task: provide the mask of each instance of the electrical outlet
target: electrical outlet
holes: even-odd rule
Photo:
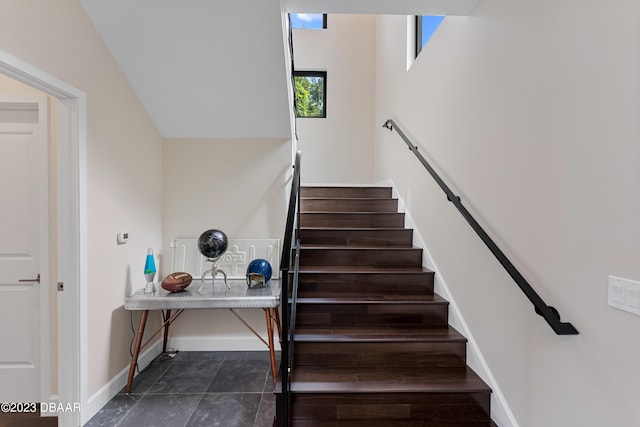
[[[621,310],[640,315],[640,282],[613,276],[608,276],[608,305]]]

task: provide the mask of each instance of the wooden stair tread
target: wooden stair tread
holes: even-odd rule
[[[300,202],[300,212],[302,213],[311,211],[334,212],[346,211],[351,212],[398,212],[398,200],[391,198],[315,198],[301,197]]]
[[[297,327],[294,336],[294,341],[299,342],[338,342],[342,341],[355,342],[427,342],[460,341],[465,342],[468,340],[452,327],[397,327],[374,327],[368,328],[346,327],[319,328],[309,327]]]
[[[302,250],[306,249],[321,250],[348,250],[371,251],[387,251],[398,252],[417,251],[421,251],[421,248],[413,247],[390,247],[368,246],[356,246],[333,244],[335,245],[327,244],[317,245],[313,245],[302,243],[301,248]]]
[[[404,213],[395,211],[389,212],[365,211],[301,211],[300,214],[303,215],[321,215],[329,217],[344,216],[404,216]],[[301,224],[301,226],[308,227],[313,225],[309,225]],[[330,228],[332,226],[321,226]],[[399,228],[394,226],[390,228]],[[343,227],[349,227],[348,225]],[[335,227],[338,228],[343,228],[341,227]]]
[[[379,367],[357,367],[299,366],[293,370],[291,382],[291,391],[295,393],[333,393],[337,392],[350,393],[448,393],[491,392],[490,388],[470,367],[439,367],[432,369],[422,367],[418,370],[411,367],[402,368],[396,367],[386,369]]]
[[[423,294],[396,294],[374,295],[357,295],[353,296],[343,295],[335,297],[297,297],[298,304],[332,304],[336,305],[341,304],[426,304],[440,304],[444,303],[448,304],[448,301],[436,294],[427,293]]]
[[[408,293],[398,292],[394,294],[377,295],[373,295],[365,289],[358,291],[341,292],[337,291],[333,292],[314,292],[311,297],[308,292],[299,290],[298,299],[307,298],[322,298],[331,301],[344,300],[351,303],[355,302],[364,303],[395,303],[404,302],[413,304],[426,301],[433,302],[425,297],[430,295],[430,293]]]
[[[372,227],[340,227],[336,228],[336,227],[307,226],[303,226],[299,228],[302,230],[334,231],[351,231],[349,230],[358,231],[376,231],[374,232],[383,231],[404,231],[408,229],[401,227],[378,227],[380,228]]]
[[[400,212],[365,212],[361,213],[347,212],[333,212],[322,211],[318,212],[300,212],[300,225],[304,227],[358,228],[372,228],[403,227],[405,220],[405,214]]]
[[[441,421],[431,421],[427,424],[422,420],[399,419],[399,420],[385,418],[381,420],[369,419],[359,420],[349,419],[341,421],[305,420],[295,420],[295,427],[426,427],[424,426],[433,427],[499,427],[493,421],[457,421],[449,422],[445,420]]]
[[[342,197],[332,196],[305,196],[301,195],[300,199],[307,200],[382,200],[397,200],[397,198],[381,197],[374,197],[376,196],[368,197],[352,197],[346,196]]]
[[[329,274],[333,274],[337,273],[342,274],[382,274],[380,273],[397,274],[414,273],[419,272],[431,274],[434,272],[423,267],[386,267],[364,266],[326,266],[322,265],[318,266],[304,265],[299,268],[299,273]],[[293,266],[290,270],[293,271]]]
[[[392,193],[392,188],[383,186],[359,186],[355,187],[351,186],[303,186],[300,190],[300,197],[320,197],[343,198],[368,198],[372,197],[376,198],[385,197],[391,197]]]
[[[383,216],[392,215],[402,215],[405,213],[394,211],[389,212],[367,211],[301,211],[300,214],[319,214],[332,216],[347,215],[379,215]]]
[[[307,266],[307,265],[348,266],[396,267],[397,268],[409,267],[418,268],[422,267],[422,261],[423,249],[411,247],[373,247],[369,246],[357,247],[351,247],[342,245],[334,246],[328,246],[324,245],[315,247],[303,246],[300,252],[300,265]]]
[[[413,246],[413,230],[403,228],[383,227],[377,228],[367,227],[359,228],[347,227],[343,228],[325,227],[302,227],[300,231],[300,238],[304,246],[311,246],[316,247],[329,245],[358,248],[361,247],[402,247],[407,248]]]

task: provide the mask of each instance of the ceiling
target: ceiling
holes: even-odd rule
[[[480,0],[179,0],[79,0],[162,136],[168,138],[290,138],[291,132],[287,69],[288,54],[287,37],[283,28],[284,12],[390,14],[469,15]]]
[[[469,16],[481,0],[282,0],[283,9],[287,12],[330,13],[357,14],[399,15]]]

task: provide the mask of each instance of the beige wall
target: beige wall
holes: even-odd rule
[[[393,117],[432,160],[466,205],[479,219],[538,292],[581,332],[578,336],[556,336],[521,293],[395,134],[383,129],[376,129],[376,179],[392,178],[483,353],[521,427],[610,426],[632,427],[640,424],[638,356],[640,341],[636,339],[640,318],[607,306],[607,275],[615,275],[640,280],[640,191],[640,152],[638,118],[640,114],[640,48],[638,44],[640,4],[619,0],[607,3],[606,11],[596,0],[519,2],[484,0],[471,17],[447,17],[412,68],[406,72],[406,17],[378,17],[376,85],[376,126]]]
[[[0,94],[21,95],[36,95],[47,96],[46,94],[39,90],[17,81],[3,74],[0,74]]]
[[[291,140],[269,139],[165,139],[164,143],[163,184],[163,259],[163,276],[170,273],[171,241],[177,238],[196,238],[207,229],[216,228],[223,230],[230,239],[283,239],[288,193],[287,187],[291,172]],[[261,343],[229,312],[221,310],[193,310],[184,313],[172,328],[171,336],[174,344],[178,339],[184,344],[180,349],[205,349],[214,342],[216,347],[207,349],[232,350],[242,348],[263,348]],[[259,331],[264,332],[264,314],[258,310],[246,310],[243,314]],[[200,340],[197,348],[183,341],[192,337],[208,337],[209,341]]]
[[[374,132],[371,124],[374,116],[375,94],[374,88],[375,82],[375,16],[329,15],[327,30],[294,30],[294,57],[296,70],[314,70],[327,71],[327,117],[323,119],[311,118],[297,118],[297,133],[299,140],[299,147],[303,152],[303,163],[301,179],[305,183],[329,184],[334,183],[371,183],[373,178],[373,147]]]
[[[162,147],[159,135],[85,14],[77,0],[46,2],[34,0],[3,1],[0,5],[0,50],[86,93],[88,108],[87,138],[88,246],[88,283],[80,285],[87,291],[88,305],[88,341],[84,343],[88,349],[88,368],[86,381],[88,397],[92,396],[128,364],[131,337],[130,316],[123,308],[123,297],[143,281],[142,272],[147,247],[161,248],[161,179]],[[132,236],[128,244],[121,246],[116,245],[116,233],[127,230]]]

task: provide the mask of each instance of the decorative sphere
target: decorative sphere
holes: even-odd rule
[[[225,233],[217,229],[210,229],[201,234],[198,240],[198,248],[201,254],[206,257],[212,259],[220,257],[227,250],[228,244],[228,239]]]

